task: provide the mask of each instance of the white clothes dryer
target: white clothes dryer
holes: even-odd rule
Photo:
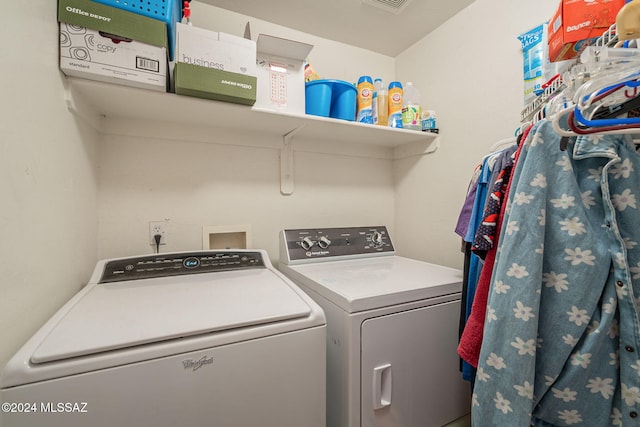
[[[468,383],[462,381],[457,352],[462,276],[459,270],[397,256],[385,226],[372,227],[296,229],[284,230],[280,233],[280,270],[307,292],[324,309],[327,320],[327,425],[333,427],[440,427],[470,413],[470,392]]]
[[[325,427],[325,352],[326,320],[321,308],[295,285],[272,266],[266,252],[261,250],[234,250],[174,253],[99,261],[87,285],[55,314],[23,347],[9,362],[2,373],[0,399],[3,403],[0,426],[9,427],[166,426],[185,427],[218,426]]]

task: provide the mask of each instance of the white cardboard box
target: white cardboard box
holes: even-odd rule
[[[167,70],[166,49],[136,41],[122,40],[118,42],[98,31],[71,24],[60,22],[60,68],[67,75],[88,78],[95,80],[166,92],[167,82]]]
[[[305,115],[305,95],[304,62],[313,46],[308,44],[267,35],[260,34],[257,41],[257,77],[258,77],[256,102],[254,107]]]
[[[256,43],[252,40],[220,32],[217,32],[178,23],[176,27],[176,53],[173,61],[170,65],[171,85],[171,90],[179,94],[247,105],[253,105],[256,98]]]
[[[251,40],[225,33],[212,31],[184,24],[177,23],[176,32],[176,52],[175,61],[231,72],[252,76],[256,76],[256,42]]]

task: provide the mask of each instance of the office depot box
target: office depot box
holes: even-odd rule
[[[182,12],[183,0],[97,0],[91,0],[97,2],[117,8],[123,9],[133,13],[140,14],[154,19],[161,20],[166,24],[167,28],[169,55],[170,59],[173,59],[175,48],[175,43],[176,23],[180,22],[183,16]]]
[[[167,84],[167,43],[166,26],[160,21],[107,6],[87,0],[59,0],[58,16],[60,33],[60,68],[66,75],[166,92]]]
[[[304,62],[313,46],[308,44],[267,35],[260,34],[257,41],[257,68],[258,86],[257,99],[254,107],[258,107],[283,112],[305,114],[305,95]]]
[[[137,14],[108,6],[89,0],[58,0],[58,21],[112,34],[166,49],[168,45],[167,32],[166,26],[163,22]]]
[[[131,40],[123,41],[98,31],[65,23],[60,23],[60,68],[67,75],[159,91],[166,91],[167,83],[167,70],[166,51],[162,48]]]
[[[176,56],[173,64],[174,89],[177,94],[192,96],[247,105],[254,105],[256,98],[256,43],[251,40],[224,33],[212,31],[183,24],[178,24],[176,30]]]
[[[558,8],[549,22],[548,31],[549,57],[552,62],[571,59],[579,55],[584,48],[592,44],[615,22],[617,14],[624,4],[625,0],[561,0]]]

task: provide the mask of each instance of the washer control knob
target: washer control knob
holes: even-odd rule
[[[383,244],[383,238],[381,233],[377,231],[375,231],[371,234],[370,238],[373,245],[373,246],[377,248],[382,246]]]
[[[304,237],[300,243],[301,247],[306,250],[308,250],[316,243],[309,237]]]
[[[319,238],[318,242],[318,246],[323,249],[326,249],[331,243],[331,241],[325,236],[323,236]]]

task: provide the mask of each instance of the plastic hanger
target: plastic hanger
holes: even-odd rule
[[[505,148],[512,145],[517,143],[517,137],[512,137],[510,138],[502,139],[495,143],[489,148],[489,152],[494,152],[502,148]]]
[[[514,137],[518,137],[522,135],[526,129],[533,125],[534,123],[531,121],[527,121],[525,122],[524,122],[516,129],[514,133]]]
[[[620,108],[614,111],[609,111],[604,114],[605,120],[588,120],[583,117],[580,118],[581,113],[577,106],[569,106],[556,113],[551,121],[554,129],[558,134],[562,136],[560,143],[560,149],[564,151],[567,147],[570,137],[578,135],[605,134],[640,134],[640,119],[625,119],[626,121],[621,123],[621,119],[615,119],[607,120],[606,117],[615,117],[640,106],[640,98],[638,96],[622,104]],[[593,99],[598,102],[615,92],[627,86],[623,84],[619,84],[608,88]],[[589,122],[594,122],[598,125],[594,127],[589,127]],[[567,125],[567,128],[562,127],[561,123]],[[634,120],[634,122],[629,122],[629,120]],[[577,117],[581,119],[576,121]]]
[[[603,135],[614,134],[618,135],[623,134],[640,134],[640,124],[632,125],[623,125],[594,128],[583,127],[575,122],[575,110],[572,108],[568,108],[558,116],[564,117],[566,114],[567,118],[566,122],[569,130],[560,127],[559,121],[554,120],[552,123],[555,131],[562,136],[560,143],[560,150],[566,151],[570,138],[581,135],[589,135],[594,134]]]
[[[588,110],[586,110],[587,114],[583,113],[586,116],[592,118],[596,118],[593,114],[603,107],[611,109],[622,104],[627,103],[629,99],[637,97],[638,91],[636,86],[631,93],[625,83],[617,83],[619,84],[612,85],[600,91],[599,93],[592,97],[592,104]],[[613,115],[608,117],[601,117],[604,118],[614,117]],[[620,92],[621,89],[626,89],[622,92]]]
[[[601,101],[605,102],[602,104],[594,104],[595,108],[590,112],[594,114],[598,107],[603,105],[610,108],[613,105],[623,105],[626,103],[638,98],[638,88],[640,88],[640,81],[634,80],[624,82],[612,85],[602,89],[590,97],[593,100],[590,102]],[[588,119],[585,115],[579,104],[574,107],[575,115],[575,119],[582,125],[594,127],[604,127],[620,125],[629,125],[640,124],[640,118],[618,118],[611,115],[605,116],[604,118]],[[611,101],[607,102],[607,98],[616,94],[615,102],[611,103]],[[623,113],[617,113],[618,116]]]
[[[588,80],[590,75],[584,64],[576,64],[569,70],[562,74],[562,82],[564,89],[554,95],[550,98],[545,107],[547,119],[554,120],[558,114],[565,111],[568,107],[576,105],[574,104],[573,97],[577,89],[583,85]]]
[[[632,87],[637,87],[640,83],[637,81],[640,77],[640,61],[632,64],[621,64],[618,71],[614,71],[603,73],[583,84],[576,91],[573,100],[578,108],[584,111],[590,107],[592,102],[602,99],[602,95],[606,93],[610,94],[613,89],[617,90],[625,86]],[[619,49],[622,50],[632,50],[630,49]]]
[[[571,106],[566,108],[555,114],[551,122],[553,128],[557,134],[566,137],[571,137],[577,135],[570,129],[566,129],[561,126],[561,122],[563,123],[568,122],[569,115],[573,112],[574,108],[575,107]]]
[[[640,133],[640,118],[620,118],[620,116],[640,106],[640,49],[626,49],[590,46],[582,54],[581,63],[563,74],[562,78],[566,88],[547,103],[546,114],[554,129],[561,137],[561,149],[566,149],[570,137],[578,135],[626,133],[635,134]],[[627,38],[640,38],[640,0],[634,0],[635,6],[628,8],[635,17],[639,34]]]
[[[577,107],[572,100],[567,99],[565,93],[558,95],[558,99],[554,99],[549,105],[551,122],[554,129],[558,134],[564,137],[574,136],[576,135],[570,128],[566,129],[561,126],[561,123],[568,123],[570,115]],[[614,93],[625,86],[623,83],[618,83],[620,84],[608,88],[593,98],[593,102],[598,102],[604,99],[608,96]],[[571,118],[572,122],[576,114],[573,114]]]
[[[636,134],[640,133],[640,121],[634,124],[628,125],[630,124],[619,125],[603,126],[596,128],[592,128],[580,126],[575,120],[580,111],[576,109],[571,111],[569,114],[567,123],[572,132],[579,135],[604,134]]]
[[[569,82],[574,82],[575,89],[571,95],[574,103],[584,112],[600,94],[616,85],[637,80],[640,76],[640,49],[630,49],[588,46],[581,55],[582,66],[562,77]]]
[[[600,108],[595,109],[591,117],[593,119],[606,119],[616,117],[630,112],[633,110],[640,108],[640,96],[636,96],[625,102],[621,104],[617,104],[612,106],[608,105],[604,105]]]
[[[640,124],[640,118],[607,118],[592,120],[585,118],[579,108],[575,107],[573,110],[575,119],[578,122],[582,125],[591,127],[596,128],[614,126],[620,125],[622,126],[627,125],[631,125]]]

